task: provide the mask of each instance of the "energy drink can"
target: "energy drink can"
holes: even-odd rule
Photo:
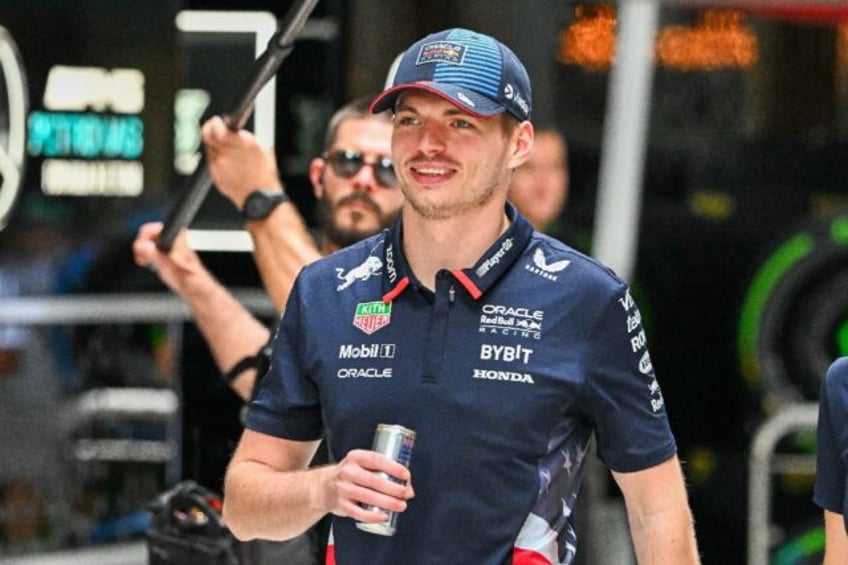
[[[373,441],[372,450],[381,453],[402,464],[408,468],[410,463],[416,432],[400,425],[386,424],[378,424]],[[391,536],[395,534],[398,514],[394,512],[386,511],[388,519],[382,522],[373,523],[357,522],[357,527],[361,530],[380,535]],[[365,509],[383,511],[383,509],[370,505],[365,505]],[[401,482],[385,473],[378,473],[394,482]]]

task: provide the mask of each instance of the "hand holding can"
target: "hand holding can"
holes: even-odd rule
[[[385,455],[408,468],[410,463],[416,434],[414,431],[399,425],[385,424],[378,424],[373,441],[372,450]],[[389,536],[395,535],[398,513],[384,510],[373,505],[363,505],[365,509],[386,512],[388,517],[385,521],[375,523],[357,522],[357,527],[361,530],[380,535]],[[379,474],[394,482],[401,482],[396,479],[384,473]]]

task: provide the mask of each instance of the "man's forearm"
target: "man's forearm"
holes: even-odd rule
[[[321,474],[329,471],[328,467],[286,472],[278,471],[262,463],[247,460],[231,463],[226,476],[224,513],[224,520],[237,539],[244,540],[259,538],[273,540],[286,540],[301,534],[327,514],[327,510],[322,507]]]
[[[696,565],[701,562],[698,554],[692,517],[687,508],[678,508],[663,514],[647,516],[642,520],[630,519],[630,528],[638,563],[642,565]]]
[[[246,356],[255,355],[270,338],[270,331],[258,320],[222,285],[207,271],[193,275],[192,281],[184,286],[182,295],[192,311],[197,325],[206,340],[217,366],[222,373],[227,371]],[[249,397],[255,375],[255,371],[251,370],[249,374],[253,377],[237,384],[245,386],[234,386],[238,394],[245,399]]]
[[[297,209],[290,201],[278,206],[267,219],[256,222],[248,222],[247,227],[252,237],[255,249],[254,254],[264,285],[278,311],[283,311],[295,279],[303,266],[318,259],[321,255]]]

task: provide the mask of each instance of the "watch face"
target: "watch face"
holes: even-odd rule
[[[264,212],[268,209],[268,202],[261,193],[252,193],[245,202],[244,215],[248,218],[254,219],[262,217]]]
[[[274,193],[259,191],[255,191],[249,195],[245,202],[242,213],[245,218],[254,220],[263,219],[269,215],[273,209],[285,199],[283,193]]]

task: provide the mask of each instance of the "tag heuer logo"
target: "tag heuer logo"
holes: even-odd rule
[[[384,303],[380,301],[370,302],[357,304],[353,321],[353,325],[367,334],[372,334],[390,323],[392,303]]]

